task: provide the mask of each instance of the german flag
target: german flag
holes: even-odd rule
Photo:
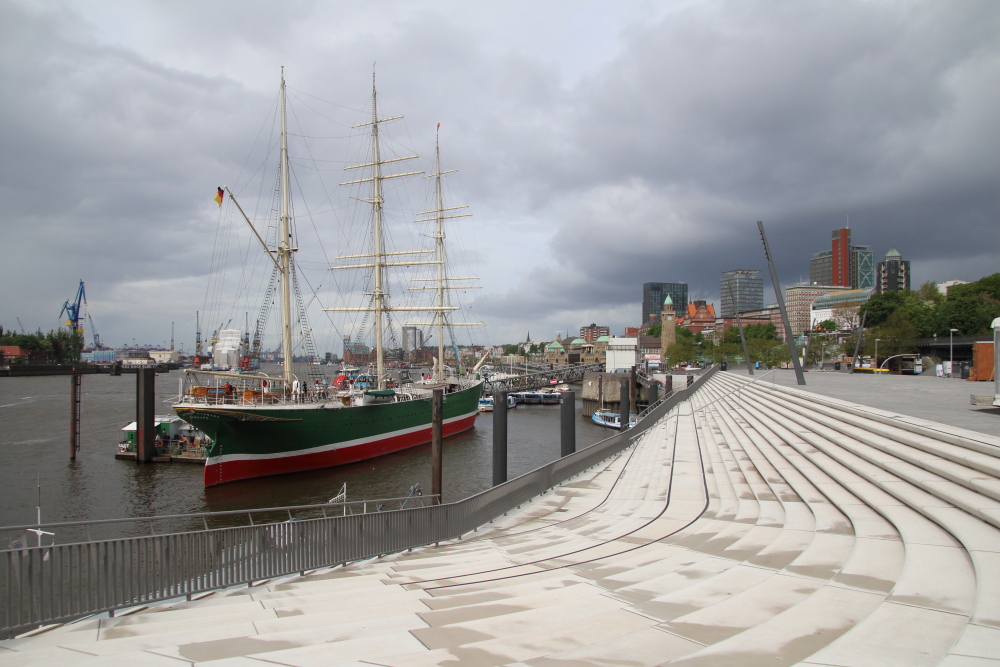
[[[224,191],[222,187],[217,188],[217,193],[214,199],[221,208],[224,198]]]

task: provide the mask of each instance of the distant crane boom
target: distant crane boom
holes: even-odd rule
[[[92,318],[88,312],[87,314],[87,319],[90,327],[93,340],[93,345],[95,350],[99,350],[103,349],[100,337],[93,322]]]
[[[72,302],[68,300],[65,302],[60,313],[60,317],[66,314],[66,326],[70,328],[73,332],[83,335],[83,330],[80,323],[80,311],[81,303],[86,305],[86,301],[84,281],[80,279],[77,293]]]

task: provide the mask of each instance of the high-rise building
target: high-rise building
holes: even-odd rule
[[[737,312],[742,312],[762,309],[764,305],[763,290],[763,278],[759,270],[748,270],[743,269],[722,272],[720,287],[721,317],[734,317]]]
[[[810,318],[814,301],[819,297],[829,294],[850,291],[847,287],[815,285],[796,285],[785,288],[785,297],[786,309],[793,336],[798,336],[810,328],[812,324]]]
[[[610,327],[597,325],[593,322],[591,325],[580,328],[580,338],[584,339],[587,343],[593,344],[600,336],[610,336]]]
[[[814,254],[810,261],[810,284],[817,285],[833,285],[832,259],[832,252],[827,250]]]
[[[652,282],[643,284],[642,317],[640,326],[649,322],[659,316],[665,297],[670,295],[676,312],[685,312],[688,304],[688,285],[684,283],[665,283]]]
[[[864,289],[875,286],[876,277],[874,255],[869,246],[851,244],[851,231],[848,227],[832,231],[831,250],[818,252],[810,260],[810,283],[815,285],[838,286],[853,289]]]
[[[423,331],[417,327],[413,326],[402,326],[402,345],[403,351],[408,352],[423,347],[424,342]]]
[[[878,263],[877,271],[878,277],[877,292],[885,292],[904,291],[910,289],[910,260],[902,260],[900,254],[893,246],[885,256],[883,261]]]
[[[874,258],[874,252],[868,246],[852,245],[850,255],[850,285],[851,289],[866,289],[875,287],[876,282],[876,270]]]

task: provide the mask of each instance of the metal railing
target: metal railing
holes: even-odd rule
[[[89,615],[189,596],[217,589],[262,581],[419,547],[461,537],[630,446],[641,435],[716,372],[715,366],[698,376],[694,383],[659,402],[635,427],[492,488],[455,503],[362,514],[308,518],[271,524],[228,527],[168,534],[147,535],[0,551],[0,637],[6,638],[45,623],[66,622]]]

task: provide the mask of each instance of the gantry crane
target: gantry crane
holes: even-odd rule
[[[100,337],[93,322],[92,318],[88,312],[87,314],[87,319],[90,327],[93,340],[93,346],[95,350],[99,350],[103,349]]]
[[[80,279],[77,293],[72,302],[68,300],[64,304],[60,313],[60,318],[64,313],[66,316],[66,326],[70,328],[72,332],[82,335],[84,332],[81,323],[80,309],[81,303],[86,306],[86,301],[84,281]]]

